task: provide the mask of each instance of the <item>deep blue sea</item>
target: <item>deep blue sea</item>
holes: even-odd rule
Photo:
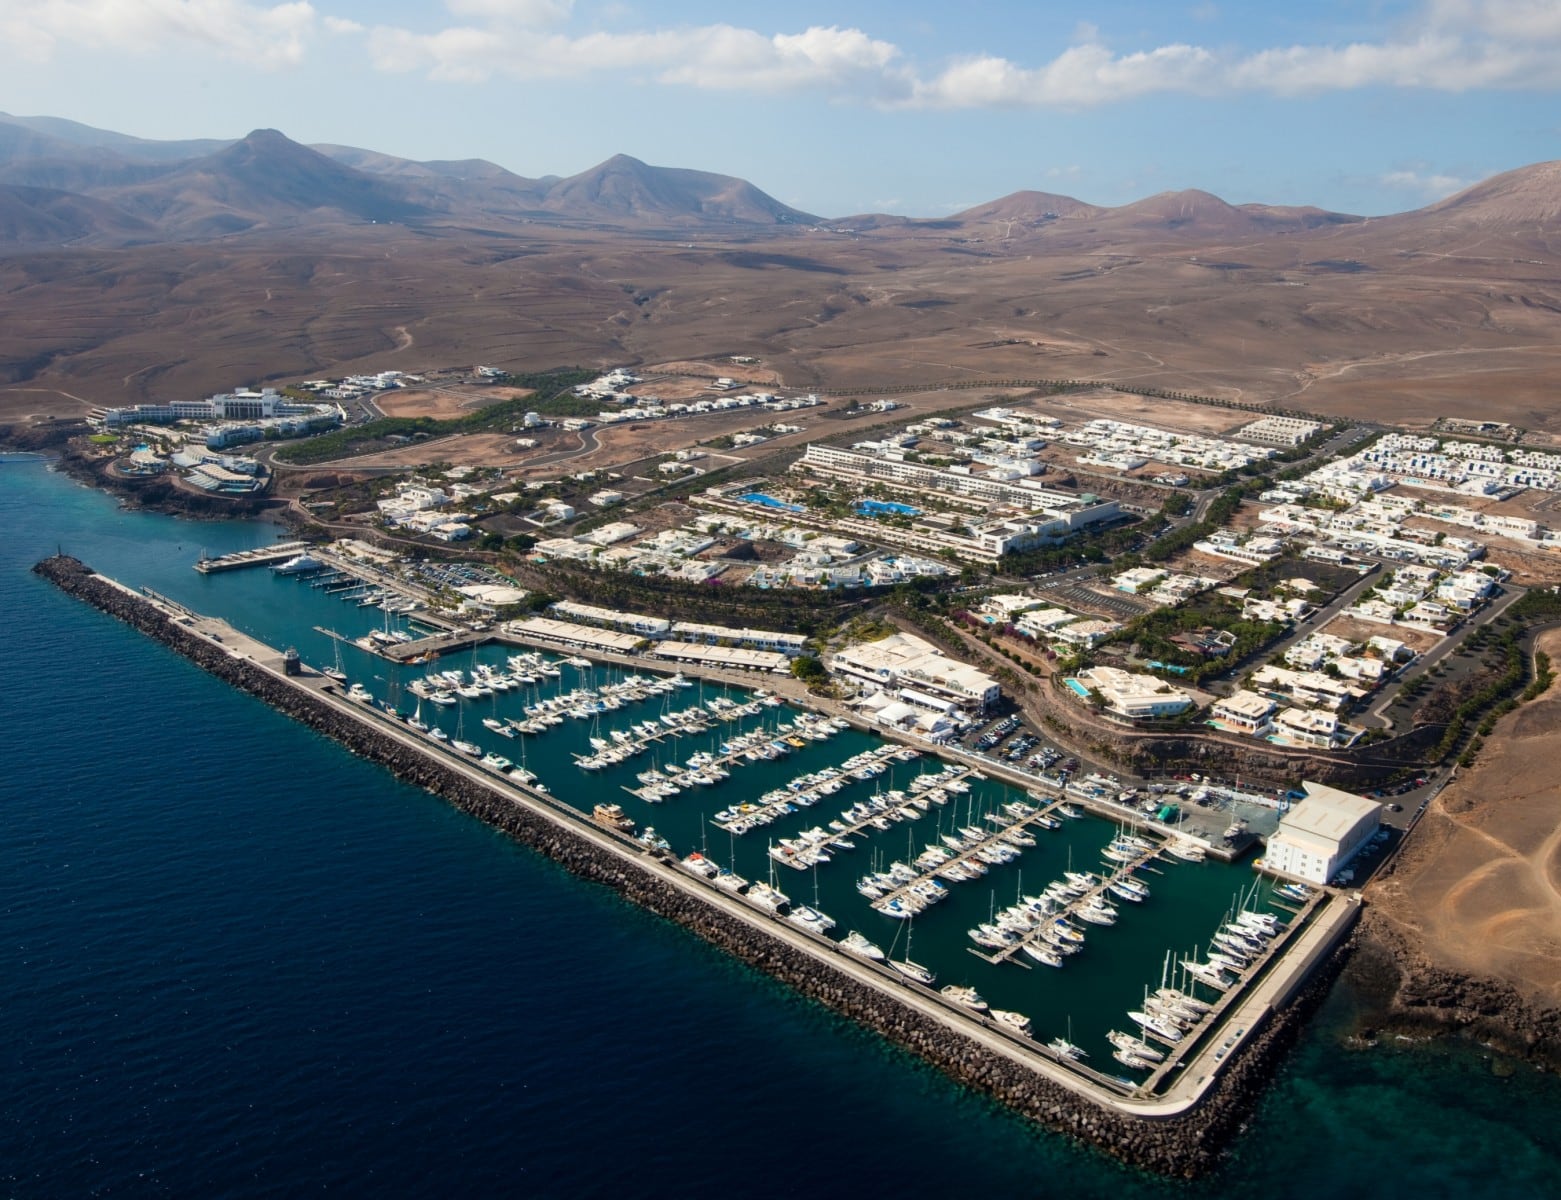
[[[153,587],[319,659],[332,642],[298,624],[298,591],[260,570],[203,578],[189,568],[198,556],[274,540],[266,525],[197,523],[126,511],[29,459],[0,460],[0,704],[0,1194],[23,1196],[463,1195],[670,1196],[721,1190],[740,1196],[1330,1197],[1561,1197],[1561,1083],[1523,1068],[1503,1073],[1477,1048],[1407,1045],[1345,1049],[1351,997],[1336,992],[1218,1175],[1193,1185],[1158,1182],[1029,1125],[686,934],[567,874],[27,574],[32,563],[59,547],[125,582]],[[762,846],[739,846],[740,868],[760,874]],[[341,608],[342,633],[364,632],[373,621]],[[1114,944],[1154,953],[1149,927]]]

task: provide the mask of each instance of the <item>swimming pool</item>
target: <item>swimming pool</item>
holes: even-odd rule
[[[786,503],[764,493],[760,492],[749,492],[739,496],[738,499],[765,507],[789,512],[798,513],[805,511],[803,506]]]
[[[1082,698],[1088,699],[1089,695],[1089,690],[1078,678],[1068,678],[1063,682],[1072,690]]]
[[[920,515],[921,510],[907,504],[874,500],[860,500],[855,505],[856,511],[860,514],[869,516],[890,515],[900,515],[912,517]]]

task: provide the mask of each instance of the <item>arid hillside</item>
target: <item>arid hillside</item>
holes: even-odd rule
[[[1229,204],[1202,191],[1165,194],[1112,210],[1045,193],[1020,193],[938,222],[871,217],[825,222],[782,206],[739,180],[615,159],[571,179],[525,180],[484,163],[415,163],[343,147],[305,148],[267,131],[213,149],[207,142],[136,158],[137,146],[64,143],[53,126],[0,136],[0,236],[0,409],[57,412],[370,367],[426,368],[480,362],[522,369],[755,355],[792,387],[908,387],[964,379],[1088,378],[1415,424],[1448,412],[1470,412],[1561,432],[1553,382],[1561,365],[1561,257],[1555,163],[1510,172],[1421,211],[1368,220],[1314,209]]]

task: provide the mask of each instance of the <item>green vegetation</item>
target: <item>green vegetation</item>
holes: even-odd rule
[[[1561,593],[1554,589],[1535,589],[1513,604],[1499,620],[1480,629],[1476,636],[1481,646],[1494,641],[1500,674],[1462,701],[1453,713],[1432,755],[1438,760],[1452,754],[1472,728],[1477,733],[1459,760],[1464,766],[1473,761],[1484,735],[1492,730],[1496,721],[1522,703],[1540,696],[1553,677],[1549,656],[1535,654],[1535,677],[1521,693],[1515,694],[1528,673],[1529,663],[1522,644],[1527,634],[1537,627],[1561,621]],[[1499,634],[1492,632],[1496,624],[1503,626]]]
[[[533,411],[554,416],[595,415],[600,405],[573,397],[570,389],[595,377],[595,372],[577,368],[565,368],[552,371],[506,377],[511,386],[533,388],[534,395],[499,402],[463,416],[443,420],[427,417],[382,418],[356,426],[342,428],[278,449],[276,459],[293,464],[317,463],[381,448],[389,438],[441,437],[459,433],[510,431],[517,426],[525,413]],[[588,411],[584,414],[572,411],[583,403]]]
[[[822,683],[827,679],[827,672],[818,658],[810,655],[801,655],[792,660],[791,673],[794,677],[811,685]]]
[[[1212,502],[1201,520],[1171,531],[1158,538],[1145,549],[1143,557],[1154,562],[1163,562],[1211,535],[1225,525],[1235,513],[1245,498],[1257,495],[1271,485],[1266,476],[1257,479],[1232,485]]]

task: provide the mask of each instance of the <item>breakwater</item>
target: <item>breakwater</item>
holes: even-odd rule
[[[859,973],[831,963],[838,953],[812,950],[777,926],[772,932],[761,918],[737,916],[639,850],[614,840],[541,797],[517,798],[508,787],[491,786],[436,751],[406,743],[372,715],[281,677],[277,672],[183,623],[179,614],[95,574],[74,559],[56,557],[38,564],[35,570],[63,590],[132,625],[227,682],[258,697],[297,720],[559,862],[578,876],[604,884],[644,907],[695,932],[745,962],[772,975],[837,1012],[870,1027],[973,1088],[1038,1121],[1141,1166],[1174,1176],[1198,1175],[1212,1167],[1266,1085],[1274,1062],[1293,1038],[1311,1005],[1304,999],[1269,1017],[1223,1069],[1219,1083],[1198,1106],[1167,1116],[1133,1114],[1131,1101],[1099,1103],[983,1043],[979,1027],[957,1017],[942,1019],[909,1001],[909,990],[865,981]],[[1315,978],[1307,993],[1315,1000],[1324,982]]]

